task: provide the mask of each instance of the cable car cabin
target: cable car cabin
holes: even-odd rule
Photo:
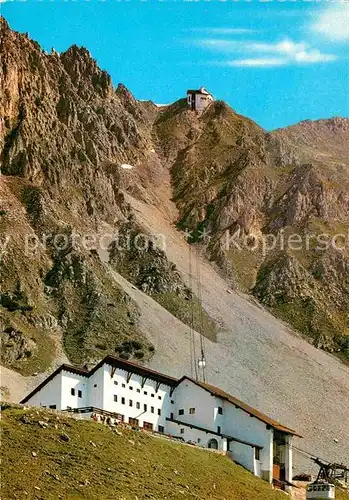
[[[306,500],[310,500],[315,499],[320,500],[335,499],[335,486],[331,484],[327,483],[312,483],[307,486]]]

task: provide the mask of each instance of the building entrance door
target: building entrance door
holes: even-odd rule
[[[216,449],[217,451],[218,447],[218,443],[217,440],[213,438],[208,441],[208,448],[212,449]]]

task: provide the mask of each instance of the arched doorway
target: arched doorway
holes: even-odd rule
[[[216,449],[217,451],[218,447],[218,443],[217,440],[213,438],[208,441],[208,448],[212,449]]]

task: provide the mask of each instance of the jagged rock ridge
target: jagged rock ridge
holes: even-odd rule
[[[76,235],[120,231],[127,227],[139,232],[127,195],[148,203],[161,204],[170,211],[171,195],[178,209],[178,226],[193,230],[192,240],[202,247],[237,287],[255,294],[258,299],[305,334],[318,346],[348,355],[348,253],[333,248],[320,251],[312,246],[307,251],[275,248],[264,250],[262,243],[267,235],[296,234],[343,231],[347,228],[349,210],[347,148],[348,119],[336,119],[305,123],[269,134],[250,120],[237,114],[223,102],[215,102],[200,116],[188,110],[183,99],[166,108],[159,108],[150,102],[138,102],[122,84],[115,90],[109,76],[99,68],[86,49],[74,46],[61,54],[46,54],[28,37],[14,32],[2,21],[3,89],[2,114],[4,118],[0,141],[2,170],[0,223],[3,234],[11,236],[8,249],[1,259],[1,319],[4,362],[28,373],[46,368],[51,362],[60,339],[69,360],[80,365],[113,350],[126,357],[148,358],[153,348],[137,328],[137,308],[106,272],[106,264],[92,243],[88,249]],[[112,266],[183,320],[190,321],[185,305],[192,294],[164,253],[149,251],[141,256],[132,247],[130,252],[112,253]],[[22,348],[14,360],[11,354],[14,341]],[[172,192],[163,189],[164,178],[171,178]],[[208,334],[215,339],[215,330],[207,317]],[[134,166],[131,170],[122,170],[122,163]]]
[[[2,332],[2,359],[5,364],[28,374],[46,369],[57,355],[57,344],[62,344],[65,354],[71,362],[81,365],[114,351],[125,358],[149,359],[154,349],[138,329],[138,309],[107,273],[106,264],[98,255],[99,243],[94,238],[115,233],[125,225],[131,228],[135,226],[132,210],[125,199],[125,191],[149,202],[157,202],[156,192],[149,187],[160,185],[163,168],[154,147],[150,128],[159,110],[151,103],[139,103],[122,84],[114,89],[106,72],[100,70],[86,49],[74,46],[61,54],[46,54],[29,37],[11,31],[6,22],[1,20],[3,66],[2,73],[4,96],[1,104],[3,120],[1,136],[1,232],[10,239],[1,259],[0,325]],[[162,288],[160,296],[169,292],[178,306],[183,305],[182,291],[186,288],[163,252],[158,258],[157,263],[164,275],[165,283],[177,282],[177,290]],[[134,165],[134,171],[123,171],[122,164]]]

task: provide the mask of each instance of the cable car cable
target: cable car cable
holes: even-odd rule
[[[205,352],[205,344],[203,332],[204,330],[204,321],[202,301],[201,288],[200,266],[198,249],[196,247],[196,269],[197,289],[199,305],[200,330],[199,332],[200,336],[200,343],[202,370],[203,380],[204,384],[206,382],[205,365],[206,361]]]
[[[198,380],[198,377],[196,363],[196,355],[195,340],[194,317],[194,307],[193,292],[192,287],[193,289],[192,270],[192,249],[191,244],[189,240],[190,236],[190,232],[188,236],[187,242],[189,246],[189,283],[190,293],[192,294],[190,304],[190,311],[191,315],[190,322],[190,351],[191,375],[193,379],[195,373],[195,380]]]

